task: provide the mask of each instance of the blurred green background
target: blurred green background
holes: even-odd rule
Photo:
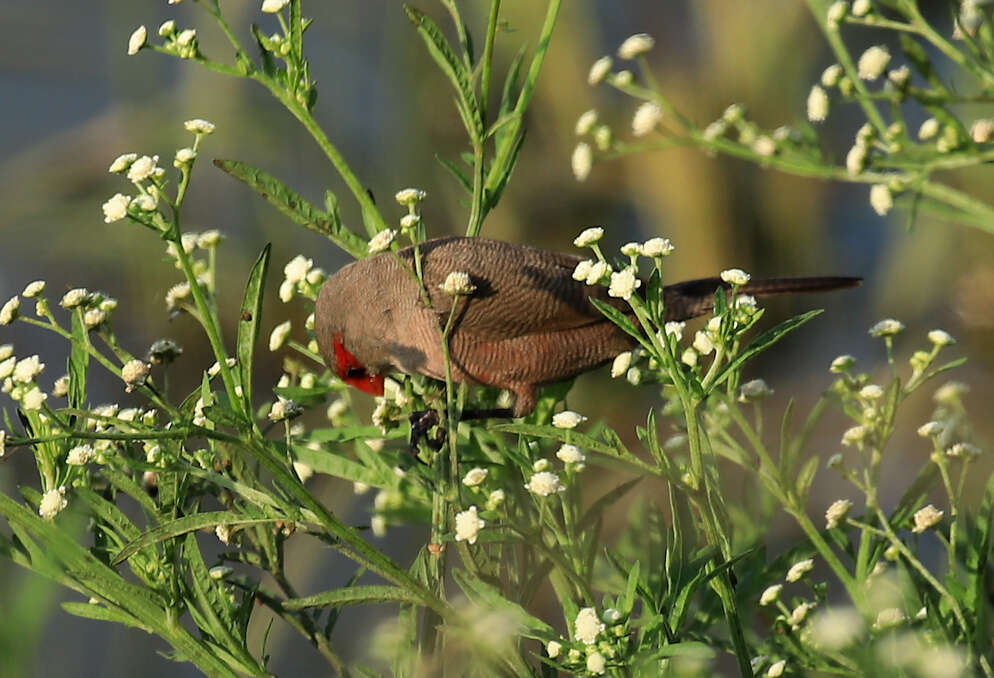
[[[736,265],[758,276],[840,274],[864,276],[863,288],[833,295],[771,302],[767,324],[817,305],[827,312],[751,368],[777,391],[766,413],[779,414],[790,396],[805,409],[830,382],[827,365],[840,352],[879,366],[883,348],[865,332],[880,317],[899,317],[909,328],[896,344],[902,360],[925,344],[925,331],[942,326],[961,341],[951,352],[971,359],[954,377],[971,385],[970,411],[982,418],[994,403],[994,238],[967,227],[920,218],[910,231],[900,211],[879,219],[869,207],[866,188],[798,179],[686,148],[598,164],[585,184],[574,181],[569,164],[576,116],[594,106],[623,138],[636,104],[606,87],[587,87],[587,67],[633,32],[651,32],[658,44],[649,57],[669,99],[700,124],[718,117],[727,104],[741,101],[764,128],[802,122],[807,89],[832,59],[804,2],[784,0],[674,0],[663,2],[576,0],[565,2],[528,119],[528,136],[509,188],[483,228],[486,236],[568,251],[582,226],[605,225],[609,247],[662,234],[678,247],[668,262],[669,281],[709,275]],[[189,318],[169,319],[162,296],[179,279],[152,233],[121,222],[104,224],[99,205],[125,185],[105,169],[122,152],[156,153],[165,160],[190,140],[181,123],[196,116],[217,122],[217,132],[206,140],[187,202],[186,229],[220,228],[228,237],[220,252],[220,286],[231,337],[242,286],[252,261],[267,241],[275,248],[263,332],[289,316],[301,327],[306,312],[301,304],[281,305],[275,295],[282,266],[299,252],[332,271],[346,258],[324,239],[293,225],[247,189],[205,162],[212,157],[236,158],[266,169],[318,204],[327,187],[339,193],[347,223],[358,229],[359,218],[344,186],[301,128],[261,89],[149,51],[125,57],[128,34],[141,23],[153,30],[166,18],[198,29],[202,52],[219,59],[228,52],[207,17],[192,3],[48,0],[43,11],[34,3],[3,0],[0,4],[0,117],[0,300],[20,292],[25,282],[44,277],[54,298],[75,285],[103,290],[122,301],[113,319],[120,339],[137,354],[160,336],[181,342],[191,386],[213,359]],[[456,157],[464,148],[464,134],[445,82],[395,0],[343,0],[307,3],[309,57],[320,94],[315,114],[377,200],[389,222],[402,216],[391,196],[410,185],[429,191],[424,213],[431,235],[460,233],[466,221],[459,188],[433,156]],[[132,675],[187,676],[197,672],[154,655],[167,647],[140,632],[70,617],[57,606],[67,593],[0,560],[0,676]],[[611,383],[604,371],[579,379],[570,406],[603,418],[629,438],[655,393]],[[913,430],[929,416],[931,404],[925,391],[909,402],[887,463],[885,499],[899,494],[928,452]],[[299,550],[287,556],[304,594],[343,584],[352,569],[327,552]],[[511,31],[499,36],[497,59],[501,72],[522,40],[534,42],[545,4],[507,0],[501,14]],[[273,670],[283,676],[323,671],[315,651],[277,623],[269,640]],[[0,333],[0,343],[14,342],[19,354],[41,353],[50,381],[62,374],[66,345],[17,325]],[[349,658],[361,657],[380,610],[349,610],[333,641]],[[317,477],[311,486],[333,508],[359,524],[367,519],[372,496],[356,497],[344,483]],[[824,145],[841,159],[862,121],[855,108],[836,108],[824,126]],[[272,33],[277,24],[252,1],[224,3],[229,22],[247,40],[250,21]],[[31,460],[19,452],[0,463],[0,490],[16,494],[17,484],[38,484]],[[421,529],[393,528],[379,544],[406,563],[424,541]],[[990,168],[955,178],[959,186],[994,201]],[[837,451],[843,420],[833,414],[812,449],[826,456]],[[844,490],[823,471],[811,510],[818,513]],[[848,27],[844,34],[855,52],[893,36]],[[280,356],[260,356],[261,378],[275,382],[280,372]],[[467,0],[465,14],[479,28],[489,3]],[[117,381],[104,380],[102,400],[124,403]],[[446,18],[439,2],[424,0],[418,5],[441,22]],[[994,425],[988,416],[977,422],[984,440],[991,440]],[[992,114],[977,108],[968,117]]]

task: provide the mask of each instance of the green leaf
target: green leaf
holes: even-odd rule
[[[640,329],[635,325],[633,321],[620,310],[607,302],[594,298],[588,300],[607,318],[621,329],[641,343],[642,345],[651,350],[651,345],[646,342]]]
[[[572,444],[582,448],[597,452],[608,453],[614,452],[614,448],[588,435],[572,430],[567,430],[550,426],[516,423],[499,423],[490,425],[488,429],[541,438],[549,438]]]
[[[258,337],[262,313],[262,296],[271,254],[271,244],[266,244],[252,269],[247,281],[239,318],[236,347],[244,410],[248,419],[252,419],[252,380],[254,357],[254,348]]]
[[[963,601],[970,610],[976,611],[985,606],[985,580],[991,547],[991,529],[994,516],[994,474],[989,476],[981,504],[977,513],[976,524],[968,536],[965,561],[967,580],[967,592]],[[977,624],[977,635],[983,634],[984,624]]]
[[[352,586],[327,591],[310,596],[290,599],[282,603],[283,608],[291,610],[299,610],[317,607],[339,607],[371,603],[390,603],[394,602],[418,604],[420,600],[417,596],[406,590],[399,587],[380,585],[371,585],[367,586]]]
[[[404,9],[409,19],[416,28],[423,39],[431,55],[456,90],[459,96],[458,100],[467,130],[473,140],[479,140],[483,132],[483,125],[472,84],[464,68],[438,27],[429,17],[415,7],[405,4]]]
[[[435,154],[435,158],[457,181],[471,196],[473,189],[472,182],[468,175],[458,165],[438,154]]]
[[[112,561],[112,565],[117,565],[130,557],[143,548],[152,544],[195,531],[216,526],[220,524],[231,525],[246,525],[276,522],[280,520],[290,520],[285,517],[266,517],[230,511],[217,511],[215,512],[206,512],[180,518],[163,524],[144,533],[137,539],[132,541],[119,551]]]
[[[93,620],[113,622],[140,629],[148,633],[154,633],[153,629],[143,623],[138,619],[124,611],[96,604],[76,602],[64,602],[60,605],[65,611],[73,615]]]
[[[394,479],[385,478],[378,472],[352,460],[331,452],[322,450],[316,451],[302,445],[294,445],[292,448],[294,456],[297,460],[311,467],[316,472],[336,477],[353,482],[361,482],[374,487],[383,488],[393,487]]]
[[[783,322],[753,339],[738,356],[723,368],[708,390],[708,394],[726,380],[748,361],[775,344],[788,334],[799,328],[823,312],[820,308],[794,317]]]
[[[506,614],[510,619],[526,629],[534,633],[549,634],[555,633],[554,629],[543,621],[526,612],[520,605],[507,599],[494,587],[471,575],[466,570],[458,569],[452,572],[454,578],[459,586],[466,595],[477,602],[482,602],[487,610]]]
[[[276,178],[261,170],[243,162],[225,159],[215,159],[214,163],[217,167],[245,183],[277,209],[296,223],[310,230],[328,237],[332,242],[357,259],[365,257],[368,253],[368,247],[365,240],[343,225],[337,213],[327,214],[319,210]]]
[[[72,313],[72,346],[68,361],[67,371],[69,379],[68,401],[70,408],[80,408],[85,406],[87,387],[87,380],[90,357],[85,348],[90,345],[87,329],[80,313]]]
[[[307,438],[308,442],[328,442],[337,443],[357,440],[385,438],[389,439],[406,437],[407,433],[400,429],[391,430],[384,436],[381,430],[375,426],[348,426],[341,427],[314,429],[309,434]]]
[[[809,458],[798,474],[796,482],[796,491],[801,503],[804,503],[816,473],[819,467],[819,458],[816,456]]]
[[[591,505],[585,513],[579,524],[580,530],[585,531],[597,521],[609,507],[615,503],[623,497],[640,482],[643,480],[643,477],[638,477],[625,482],[609,491],[603,495]]]

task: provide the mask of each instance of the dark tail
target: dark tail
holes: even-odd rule
[[[681,282],[664,288],[667,321],[681,321],[708,313],[713,309],[715,292],[720,288],[731,289],[729,285],[717,277]],[[828,276],[824,277],[774,278],[751,281],[740,288],[740,293],[760,297],[786,294],[823,292],[860,286],[862,278],[852,277]]]

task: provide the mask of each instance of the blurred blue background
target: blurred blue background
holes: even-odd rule
[[[592,89],[585,83],[589,65],[632,33],[646,31],[657,38],[650,60],[671,101],[700,124],[718,117],[727,104],[740,101],[763,128],[802,122],[807,91],[832,58],[804,3],[779,0],[677,0],[661,3],[608,0],[566,1],[528,119],[528,137],[509,189],[484,226],[483,235],[567,251],[582,226],[605,225],[609,247],[662,234],[678,246],[668,263],[669,282],[739,266],[758,276],[830,274],[861,275],[864,287],[835,295],[770,302],[769,322],[817,305],[827,312],[751,369],[777,391],[768,413],[780,413],[790,395],[807,407],[830,382],[827,365],[840,352],[879,366],[883,351],[865,332],[880,317],[899,317],[909,328],[896,344],[902,360],[925,344],[925,331],[942,326],[961,341],[950,353],[971,357],[954,378],[971,384],[970,411],[982,416],[994,401],[994,237],[964,226],[919,218],[910,232],[900,211],[879,219],[869,207],[866,188],[794,178],[687,148],[599,163],[585,184],[574,181],[569,164],[576,116],[594,106],[621,137],[626,135],[636,103],[605,87]],[[347,259],[323,238],[295,226],[243,186],[209,165],[211,157],[236,158],[266,169],[318,204],[328,187],[339,195],[347,223],[358,231],[359,215],[340,180],[298,124],[260,88],[150,51],[126,57],[127,37],[139,23],[154,29],[167,18],[198,29],[202,52],[223,60],[230,55],[208,17],[193,3],[49,0],[45,5],[7,0],[0,3],[0,230],[0,300],[20,292],[26,282],[44,277],[54,298],[76,285],[105,291],[122,301],[113,319],[121,341],[138,354],[158,337],[171,336],[183,344],[190,383],[214,360],[189,318],[169,319],[162,296],[179,279],[152,233],[121,222],[104,224],[99,206],[111,195],[126,188],[105,169],[119,153],[133,151],[169,157],[191,141],[181,122],[194,116],[217,122],[217,132],[205,141],[187,203],[185,226],[192,230],[220,229],[229,237],[220,250],[219,283],[230,337],[247,270],[265,243],[273,242],[274,254],[263,332],[289,315],[298,327],[307,313],[300,304],[281,305],[275,295],[282,266],[299,252],[331,271]],[[463,132],[447,86],[397,2],[386,0],[308,2],[308,51],[319,92],[316,116],[376,198],[389,222],[403,214],[391,197],[400,187],[415,186],[429,191],[425,214],[431,235],[463,232],[466,219],[459,188],[433,156],[454,157],[465,148]],[[57,604],[75,597],[0,560],[0,676],[128,675],[187,676],[197,672],[154,655],[165,646],[140,632],[69,616]],[[570,406],[600,415],[629,437],[653,393],[612,384],[603,372],[580,378]],[[885,469],[897,495],[928,451],[912,432],[931,412],[927,392],[909,402]],[[324,551],[298,550],[287,558],[306,593],[341,584],[351,570]],[[500,74],[523,39],[534,45],[544,3],[505,2],[502,17],[514,31],[501,36],[496,57]],[[277,623],[269,640],[274,670],[283,676],[322,671],[315,651]],[[42,356],[51,380],[62,374],[66,345],[17,325],[0,332],[0,341]],[[368,519],[370,496],[355,498],[346,484],[320,477],[311,483],[328,504],[357,523]],[[376,610],[350,610],[334,641],[349,658],[361,657]],[[839,159],[862,121],[856,109],[836,108],[824,126],[824,146]],[[254,1],[223,3],[229,22],[249,44],[247,25],[255,21],[269,34],[277,25]],[[38,484],[31,460],[21,453],[0,464],[0,490],[16,494],[17,484]],[[423,542],[422,530],[397,527],[380,542],[405,563]],[[992,201],[990,168],[953,178],[959,186]],[[836,452],[843,419],[833,416],[812,449],[825,455]],[[892,37],[868,30],[846,29],[855,51]],[[464,2],[466,16],[479,33],[488,2]],[[811,511],[839,496],[826,472]],[[265,353],[261,378],[276,382],[281,358]],[[425,0],[418,5],[442,23],[441,4]],[[121,402],[117,384],[107,381],[101,399]],[[981,435],[991,440],[992,422],[979,421]],[[969,108],[968,118],[992,113]],[[265,618],[252,629],[261,639]]]

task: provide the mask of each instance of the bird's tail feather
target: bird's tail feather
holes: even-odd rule
[[[680,321],[708,313],[713,309],[715,292],[720,288],[730,289],[730,285],[718,278],[714,277],[687,281],[664,287],[664,295],[667,321]],[[740,293],[760,297],[787,294],[823,292],[854,287],[861,284],[862,279],[857,277],[826,276],[820,277],[771,278],[752,281],[739,288]]]

